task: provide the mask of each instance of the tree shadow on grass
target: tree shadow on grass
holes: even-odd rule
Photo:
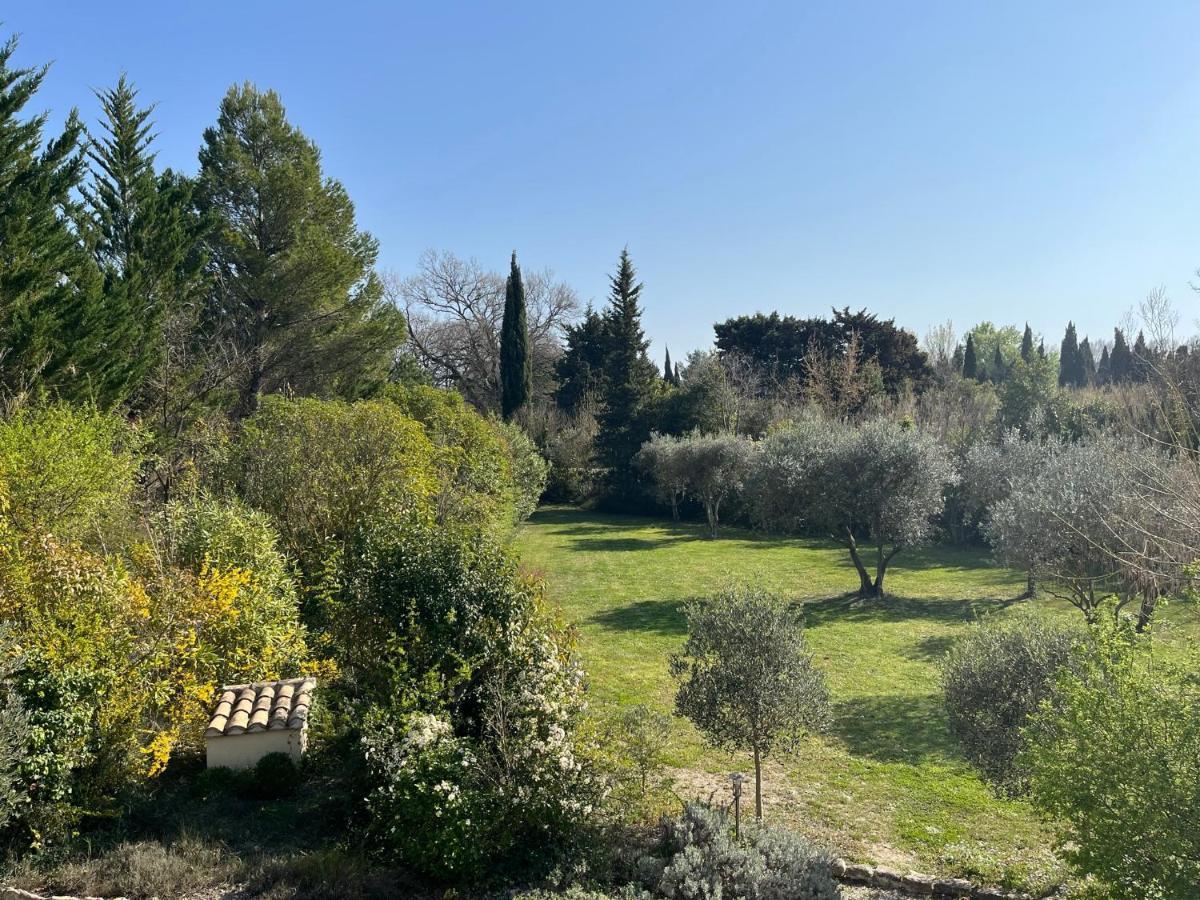
[[[911,659],[929,661],[941,660],[959,638],[955,635],[928,635],[918,640],[909,648],[903,651],[905,656]]]
[[[835,701],[832,734],[841,740],[850,754],[885,762],[919,764],[932,758],[944,760],[954,757],[955,747],[946,726],[940,695],[880,695]]]
[[[630,537],[590,537],[576,538],[572,540],[572,549],[577,551],[594,552],[612,552],[656,550],[671,545],[699,540],[701,536],[693,535],[665,535],[661,537],[650,538]]]
[[[664,635],[686,635],[687,630],[685,618],[682,611],[683,601],[675,600],[639,600],[625,605],[604,610],[591,616],[587,621],[614,630],[651,632]]]
[[[883,598],[862,599],[851,593],[825,599],[805,601],[803,607],[807,626],[812,627],[842,623],[875,623],[925,621],[935,624],[961,624],[976,621],[988,613],[1001,610],[1021,601],[1014,598],[977,598],[965,599],[943,598],[915,598],[890,595]]]

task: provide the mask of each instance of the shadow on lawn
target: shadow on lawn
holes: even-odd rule
[[[978,620],[989,612],[1001,610],[1021,601],[1014,598],[977,598],[967,599],[902,597],[890,595],[881,599],[860,599],[853,592],[826,599],[805,601],[803,607],[807,626],[816,628],[828,624],[847,623],[881,623],[907,621],[926,621],[939,624],[960,624]]]
[[[587,621],[615,630],[653,632],[664,635],[686,635],[686,624],[682,610],[683,602],[676,600],[642,600],[599,612],[590,617]]]
[[[841,740],[852,755],[869,757],[878,761],[918,764],[931,757],[950,758],[954,756],[954,747],[945,723],[941,697],[937,695],[908,696],[900,695],[880,695],[835,701],[832,734]]]

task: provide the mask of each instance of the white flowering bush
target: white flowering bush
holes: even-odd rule
[[[367,799],[373,835],[385,852],[413,870],[444,880],[473,881],[504,871],[529,875],[547,867],[575,845],[596,816],[604,793],[591,765],[592,749],[580,738],[579,727],[584,708],[582,672],[571,654],[565,633],[533,604],[509,620],[491,658],[474,673],[475,689],[442,713],[377,711],[365,732],[364,747],[373,788]]]

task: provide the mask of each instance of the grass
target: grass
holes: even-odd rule
[[[898,554],[888,574],[888,599],[862,603],[845,594],[858,580],[845,552],[829,541],[775,538],[739,529],[725,529],[720,540],[706,540],[701,526],[551,507],[537,512],[518,540],[524,566],[545,577],[550,595],[576,627],[593,695],[603,705],[646,703],[670,711],[674,689],[666,660],[685,638],[682,604],[732,580],[750,580],[804,602],[809,643],[827,676],[836,709],[831,733],[810,740],[799,754],[774,758],[765,774],[766,815],[789,822],[854,860],[927,872],[963,875],[1031,889],[1049,886],[1062,877],[1048,831],[1025,802],[998,799],[962,758],[949,731],[940,698],[937,659],[981,615],[1012,615],[1025,584],[1018,574],[992,565],[984,550],[941,548]],[[708,749],[689,723],[677,719],[672,762],[684,796],[727,791],[725,776],[749,761]],[[1058,615],[1078,614],[1040,599]]]

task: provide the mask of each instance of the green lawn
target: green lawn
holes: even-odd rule
[[[896,867],[970,876],[1036,888],[1061,875],[1046,831],[1025,803],[997,800],[958,754],[941,706],[936,660],[978,616],[1010,614],[1024,585],[1020,575],[991,565],[986,552],[945,547],[897,555],[889,574],[888,600],[863,604],[846,595],[858,582],[845,552],[826,541],[776,539],[737,529],[726,529],[719,541],[706,540],[700,526],[550,507],[537,512],[518,540],[524,566],[546,578],[550,595],[578,630],[582,655],[598,705],[647,702],[669,711],[674,693],[666,657],[681,644],[686,629],[679,606],[687,599],[706,595],[730,580],[750,580],[804,601],[809,642],[828,678],[836,709],[832,733],[810,741],[798,755],[773,759],[764,776],[768,816],[793,823],[851,859]],[[680,795],[694,796],[725,788],[724,775],[750,763],[706,748],[690,724],[678,719],[674,758]]]

